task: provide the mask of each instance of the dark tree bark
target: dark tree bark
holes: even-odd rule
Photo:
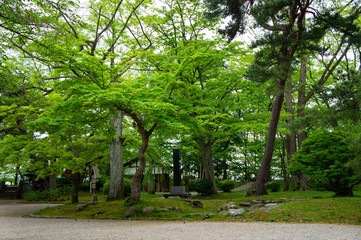
[[[201,137],[197,139],[197,141],[199,145],[202,157],[202,163],[201,172],[200,177],[201,175],[201,179],[205,179],[209,180],[212,184],[213,188],[212,190],[214,194],[217,193],[216,182],[215,183],[214,170],[214,165],[212,151],[212,142],[211,140],[205,141],[205,139]]]
[[[266,184],[270,176],[270,169],[274,148],[275,140],[279,119],[280,113],[282,108],[284,96],[284,90],[285,80],[279,80],[278,83],[279,88],[279,92],[276,96],[274,100],[273,105],[270,122],[268,130],[268,134],[267,139],[266,148],[261,166],[257,175],[255,187],[256,187],[255,191],[255,195],[259,196],[268,194],[266,188]]]
[[[56,185],[56,174],[51,174],[49,177],[49,189],[51,190],[55,190],[57,186]]]
[[[131,189],[131,196],[128,201],[131,205],[135,204],[136,203],[140,200],[141,190],[141,184],[142,178],[144,174],[146,165],[146,156],[145,154],[148,146],[149,140],[149,138],[155,129],[157,125],[157,123],[153,124],[153,125],[150,130],[146,131],[143,125],[143,121],[136,114],[129,112],[125,113],[130,116],[135,122],[137,125],[137,130],[138,132],[141,136],[142,140],[141,145],[138,151],[138,155],[139,165],[135,173],[132,178]]]
[[[78,195],[79,189],[81,182],[82,178],[80,173],[72,173],[71,175],[72,191],[72,203],[77,203],[79,202]]]

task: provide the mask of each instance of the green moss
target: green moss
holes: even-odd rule
[[[161,219],[176,220],[199,221],[260,221],[285,222],[335,223],[350,224],[361,225],[361,197],[342,197],[334,198],[332,192],[324,192],[309,191],[305,192],[282,192],[270,193],[270,195],[259,197],[245,198],[243,192],[222,193],[205,197],[192,197],[199,200],[203,203],[203,208],[194,208],[186,203],[183,199],[175,198],[161,199],[162,195],[157,195],[143,194],[140,201],[133,206],[140,210],[134,218],[135,219]],[[50,216],[59,216],[75,218],[100,218],[123,219],[126,211],[130,206],[124,199],[110,202],[102,201],[95,205],[90,205],[82,211],[74,212],[77,204],[68,204],[61,206],[50,208],[46,208],[35,215]],[[219,207],[226,203],[231,202],[239,203],[255,199],[278,200],[281,198],[293,198],[294,200],[281,204],[276,208],[270,211],[260,211],[258,210],[253,213],[245,212],[242,216],[232,217],[220,214],[217,211]],[[181,213],[169,210],[165,211],[158,210],[169,207],[176,206],[182,209]],[[143,213],[141,210],[148,206],[153,206],[157,209],[149,213]],[[91,201],[91,196],[87,199],[84,197],[84,202]],[[313,200],[312,196],[322,196]],[[360,196],[360,192],[357,192],[356,196]],[[209,214],[215,212],[215,216]]]

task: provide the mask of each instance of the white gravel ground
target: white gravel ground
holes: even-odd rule
[[[270,223],[250,223],[228,222],[193,222],[171,221],[124,221],[102,220],[49,219],[39,218],[25,218],[20,216],[34,212],[42,208],[49,206],[49,204],[17,204],[7,201],[0,201],[0,239],[48,240],[83,239],[145,239],[149,240],[154,239],[160,240],[165,239],[178,239],[182,240],[193,239],[221,239],[219,240],[244,239],[252,240],[260,239],[264,240],[273,239],[277,240],[282,239],[323,239],[332,240],[336,239],[355,240],[361,240],[361,226],[322,224],[292,224]]]

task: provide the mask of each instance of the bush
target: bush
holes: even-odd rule
[[[69,196],[71,193],[71,188],[69,187],[62,187],[54,190],[50,190],[38,191],[40,190],[34,191],[27,191],[23,193],[23,198],[27,201],[59,201],[57,200],[63,201],[65,196]]]
[[[90,190],[90,183],[88,182],[83,182],[79,187],[79,191],[85,192],[89,192]]]
[[[189,191],[196,191],[196,185],[198,181],[199,180],[189,180]]]
[[[213,192],[212,187],[213,189],[213,186],[211,182],[209,180],[205,179],[201,179],[196,182],[196,191],[203,196],[207,196],[212,194]]]
[[[124,178],[124,193],[125,197],[127,197],[131,195],[131,180],[132,179]],[[103,186],[103,190],[102,190],[104,195],[109,195],[109,186],[110,182],[108,181],[106,181]]]
[[[267,189],[270,189],[272,193],[273,192],[277,192],[280,191],[281,186],[281,182],[279,181],[271,181],[267,183],[266,184]]]
[[[304,141],[299,151],[295,155],[289,167],[290,173],[300,175],[305,173],[308,178],[308,182],[311,187],[317,190],[327,190],[335,192],[335,196],[353,196],[352,188],[358,184],[361,179],[355,173],[355,169],[348,163],[356,157],[350,149],[341,133],[337,132],[325,132],[323,133],[315,134]]]
[[[27,201],[36,201],[40,200],[39,195],[39,191],[26,191],[25,193],[24,191],[23,198]]]
[[[218,184],[218,187],[224,192],[231,192],[232,188],[233,190],[235,186],[235,183],[233,181],[229,180],[222,180],[224,181],[220,181]]]

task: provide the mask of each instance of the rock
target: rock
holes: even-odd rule
[[[170,210],[167,208],[161,208],[157,210],[160,212],[165,212]]]
[[[286,198],[280,198],[280,201],[283,202],[288,202],[290,200]]]
[[[230,213],[227,211],[221,211],[220,214],[223,215],[228,215]]]
[[[132,217],[136,215],[138,210],[134,207],[130,207],[125,213],[124,216],[127,217]]]
[[[324,198],[321,196],[314,196],[311,198],[316,199]]]
[[[263,200],[254,200],[250,201],[250,204],[253,205],[260,204],[264,204],[265,201]]]
[[[269,209],[273,209],[278,207],[277,203],[268,203],[270,204],[265,204],[265,206],[264,207]]]
[[[203,206],[202,202],[198,201],[200,200],[195,200],[185,199],[186,203],[187,201],[189,205],[193,206],[193,208],[203,208]]]
[[[251,205],[250,210],[251,211],[264,207],[264,204],[262,203],[259,203]]]
[[[155,207],[153,206],[150,206],[143,208],[143,213],[147,213],[151,212],[155,210]]]
[[[179,212],[183,211],[180,209],[182,208],[176,207],[172,206],[174,207],[169,207],[166,209],[178,212]]]
[[[241,206],[246,207],[250,207],[251,205],[251,203],[249,202],[243,202],[239,203],[240,206],[243,207]]]
[[[232,208],[231,207],[229,204],[225,204],[221,206],[218,210],[219,212],[223,211],[227,211]]]
[[[244,212],[244,209],[240,208],[241,209],[231,209],[227,212],[229,212],[230,216],[233,216],[231,217],[242,215],[240,214]]]
[[[230,205],[230,209],[238,209],[238,206],[234,205]]]
[[[78,212],[83,210],[88,207],[88,204],[78,204],[75,209],[75,212]]]

